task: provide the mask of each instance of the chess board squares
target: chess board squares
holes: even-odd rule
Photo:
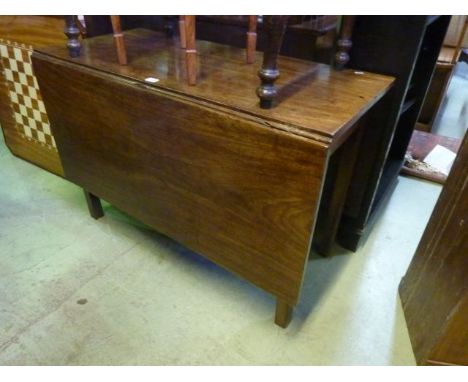
[[[36,77],[34,76],[30,57],[32,52],[32,48],[0,40],[0,53],[1,63],[3,67],[3,74],[7,84],[11,103],[17,128],[25,138],[38,142],[51,148],[56,149],[55,142],[51,132],[49,122],[39,89]]]

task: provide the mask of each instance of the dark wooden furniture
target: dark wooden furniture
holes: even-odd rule
[[[401,282],[399,290],[411,341],[418,365],[468,365],[468,209],[468,136],[466,134],[461,148],[406,274]]]
[[[434,74],[431,81],[429,89],[420,113],[416,127],[417,129],[430,132],[440,110],[451,80],[454,68],[458,61],[464,39],[467,34],[468,26],[468,18],[465,18],[464,24],[457,39],[456,46],[453,47],[443,46],[439,54]]]
[[[187,78],[189,85],[196,85],[197,79],[197,61],[195,20],[197,16],[191,15],[179,16],[180,42],[180,47],[185,50]],[[67,46],[69,50],[70,58],[78,57],[80,53],[80,43],[78,38],[80,34],[79,23],[77,16],[69,15],[64,17],[66,24],[64,32],[68,39]],[[127,59],[126,48],[122,31],[120,15],[110,16],[113,34],[115,40],[118,62],[122,65],[127,65]],[[252,64],[254,59],[256,47],[256,34],[257,16],[249,16],[246,44],[246,62]],[[271,63],[276,62],[276,56],[270,48],[268,57],[265,62]],[[288,19],[283,16],[266,16],[267,19],[276,20]],[[278,51],[282,41],[275,40],[268,46],[278,45]],[[274,23],[266,23],[269,25],[277,25]],[[269,87],[273,88],[272,83]],[[275,78],[270,80],[271,83]]]
[[[353,42],[348,66],[357,70],[363,70],[395,76],[396,80],[395,86],[389,95],[369,113],[367,126],[363,132],[362,143],[357,160],[338,233],[338,242],[347,249],[356,250],[363,238],[367,236],[381,209],[393,189],[404,161],[404,157],[434,70],[438,54],[451,16],[356,16],[352,38]]]
[[[366,130],[349,193],[345,205],[345,212],[339,227],[339,242],[350,249],[355,249],[370,230],[395,181],[405,149],[405,140],[397,137],[409,137],[413,119],[418,110],[418,103],[412,101],[414,94],[423,94],[416,88],[423,89],[424,80],[413,81],[414,64],[429,59],[424,46],[431,43],[434,47],[435,37],[443,33],[441,26],[448,17],[404,16],[357,16],[353,36],[353,46],[349,52],[351,61],[348,65],[358,70],[363,69],[398,77],[397,85],[392,93],[369,111]],[[280,54],[297,57],[332,62],[332,43],[336,22],[336,16],[307,16],[286,27]],[[15,154],[58,174],[64,175],[55,146],[45,146],[33,139],[26,139],[18,133],[22,130],[17,124],[8,91],[1,91],[0,117],[7,144]],[[12,41],[41,46],[55,42],[66,42],[63,31],[63,19],[59,17],[27,16],[1,16],[0,21],[0,37]],[[197,39],[210,40],[243,48],[245,44],[248,17],[196,16]],[[170,38],[171,22],[177,23],[177,17],[167,16],[121,16],[122,30],[141,25],[162,31]],[[109,16],[85,16],[87,36],[113,32]],[[259,18],[257,47],[262,52],[266,41],[263,26],[263,20]],[[330,159],[330,167],[334,169],[339,155],[339,150]],[[399,149],[388,154],[394,134],[397,138],[394,143]],[[109,54],[117,61],[115,50]],[[431,30],[430,36],[424,40],[423,36]],[[166,43],[178,45],[169,39]],[[426,57],[417,62],[419,55]],[[256,87],[254,82],[248,86]],[[401,127],[395,131],[396,124]],[[418,73],[422,66],[418,64]],[[5,83],[4,90],[9,89]]]
[[[271,108],[278,93],[274,83],[281,73],[275,60],[280,52],[290,56],[311,59],[329,63],[334,44],[333,33],[337,23],[337,16],[259,16],[258,21],[256,16],[179,16],[180,47],[187,49],[187,36],[189,36],[191,48],[186,50],[186,60],[189,84],[195,85],[197,74],[195,39],[195,28],[197,39],[207,40],[240,47],[246,46],[246,63],[253,63],[254,53],[258,46],[260,51],[265,52],[262,67],[259,73],[261,83],[257,91],[261,108]],[[145,26],[158,31],[167,30],[167,22],[161,22],[162,16],[126,16],[121,18],[124,29]],[[110,33],[110,27],[106,26],[107,19],[100,16],[87,16],[88,35],[93,36]],[[353,16],[345,17],[340,41],[343,51],[340,57],[346,57],[351,44],[350,38]],[[321,51],[326,50],[328,53],[315,55],[316,40],[326,34],[330,34],[325,49],[321,46]],[[244,36],[247,29],[247,44]],[[257,34],[257,21],[259,26]],[[283,45],[283,35],[285,40]]]
[[[319,62],[330,63],[334,47],[335,33],[338,17],[331,15],[325,16],[290,16],[291,21],[286,30],[280,53],[287,56],[303,59],[313,60]],[[249,16],[197,15],[196,20],[197,39],[215,42],[240,48],[244,48],[246,43],[246,32],[249,28]],[[174,35],[174,30],[184,31],[186,28],[177,27],[177,20],[181,21],[178,16],[159,16],[155,15],[139,16],[121,16],[122,30],[142,28],[163,32],[171,39]],[[92,37],[112,33],[111,23],[107,16],[97,16],[85,15],[87,37]],[[257,38],[256,50],[263,51],[265,39],[265,35],[263,31],[263,17],[258,17]]]
[[[202,62],[197,86],[188,86],[185,76],[185,57],[177,44],[167,44],[165,34],[144,30],[126,31],[129,64],[121,67],[113,58],[114,44],[110,35],[85,40],[80,57],[71,59],[63,46],[47,48],[33,54],[34,68],[42,90],[67,179],[83,187],[88,193],[107,200],[147,224],[276,296],[277,300],[276,324],[287,326],[294,305],[298,303],[318,206],[330,156],[345,146],[352,135],[358,134],[363,116],[392,86],[393,78],[370,73],[356,74],[351,70],[336,72],[326,65],[282,57],[277,60],[284,70],[277,82],[281,101],[274,109],[260,109],[251,86],[257,79],[256,67],[245,64],[245,50],[197,40],[198,57]],[[146,77],[157,77],[159,82],[152,84],[145,82]],[[99,213],[91,203],[91,210]]]

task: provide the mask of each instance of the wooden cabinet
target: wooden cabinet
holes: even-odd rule
[[[352,39],[353,47],[350,53],[351,58],[349,67],[395,76],[396,80],[393,90],[386,98],[369,113],[369,121],[363,133],[363,141],[357,161],[338,234],[338,242],[346,248],[356,250],[364,237],[368,234],[381,209],[394,186],[404,161],[404,157],[432,76],[440,49],[450,20],[450,16],[357,16]]]
[[[400,294],[411,341],[418,365],[468,365],[468,214],[468,135],[466,135],[461,148],[407,272],[400,284]]]

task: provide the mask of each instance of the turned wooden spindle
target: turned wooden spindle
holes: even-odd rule
[[[195,16],[190,16],[186,15],[184,18],[185,28],[186,50],[186,67],[188,83],[190,85],[196,85],[197,78],[197,74],[196,55],[197,55],[195,41]]]
[[[257,35],[256,31],[257,29],[257,16],[252,14],[249,18],[247,37],[246,52],[246,62],[251,65],[254,61],[256,49]]]
[[[186,40],[185,21],[185,16],[179,16],[179,27],[180,41],[180,45],[182,49],[186,49]]]
[[[337,45],[334,64],[336,70],[340,70],[344,68],[350,59],[349,52],[352,46],[352,39],[351,41],[355,20],[355,16],[342,16],[341,26],[340,28],[339,37],[337,41]]]
[[[127,65],[127,57],[126,50],[123,33],[122,33],[120,16],[114,16],[110,16],[113,32],[114,39],[116,46],[118,61],[120,65]]]
[[[79,39],[80,31],[77,24],[77,16],[67,15],[65,18],[65,27],[64,32],[68,39],[67,45],[69,52],[70,57],[74,58],[79,56],[80,54],[81,45]]]
[[[277,64],[277,59],[281,46],[287,22],[289,16],[264,16],[263,21],[264,28],[266,39],[265,43],[262,67],[258,74],[261,80],[261,85],[257,90],[257,94],[260,99],[260,107],[266,109],[272,108],[274,99],[277,97],[277,89],[274,83],[279,77],[280,75]]]

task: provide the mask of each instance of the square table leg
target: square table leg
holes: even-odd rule
[[[292,318],[293,307],[283,300],[279,298],[278,297],[276,304],[275,324],[283,328],[286,328],[289,324]]]
[[[101,203],[99,198],[91,193],[85,190],[84,191],[84,192],[88,208],[90,214],[94,219],[98,219],[104,216],[104,214]]]

